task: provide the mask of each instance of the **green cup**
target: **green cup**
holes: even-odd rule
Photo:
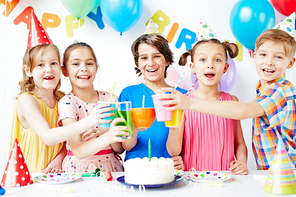
[[[117,123],[117,126],[126,126],[130,128],[130,130],[124,130],[130,134],[126,137],[120,136],[123,137],[125,139],[132,138],[133,134],[133,122],[132,118],[131,103],[130,101],[126,101],[124,102],[120,102],[116,103],[116,105],[115,114],[116,118],[122,118],[126,121]]]

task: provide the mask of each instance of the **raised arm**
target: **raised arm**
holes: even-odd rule
[[[239,120],[258,117],[263,116],[265,113],[263,107],[257,102],[255,100],[248,103],[244,103],[236,101],[213,101],[194,99],[190,98],[171,88],[162,88],[162,90],[172,92],[172,94],[166,94],[158,98],[161,99],[170,99],[172,100],[162,102],[162,105],[171,105],[174,107],[168,107],[167,110],[173,110],[177,109],[188,110],[196,111],[222,117],[234,119]]]
[[[39,105],[35,98],[29,94],[25,94],[19,99],[18,106],[18,114],[19,118],[24,120],[25,124],[22,124],[24,128],[32,128],[42,141],[48,145],[53,145],[67,140],[82,133],[90,128],[100,124],[101,123],[107,123],[111,121],[106,120],[102,120],[102,118],[112,115],[111,113],[107,113],[103,114],[102,113],[111,110],[108,108],[100,108],[105,105],[96,106],[90,116],[77,122],[78,123],[68,125],[63,127],[50,128],[48,123],[39,110]]]

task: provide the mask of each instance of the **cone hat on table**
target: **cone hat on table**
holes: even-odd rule
[[[51,44],[52,42],[48,35],[44,29],[42,25],[37,18],[33,10],[33,8],[31,12],[31,17],[30,21],[28,38],[27,49],[28,49],[35,46],[45,44]]]
[[[152,19],[150,19],[146,27],[144,34],[158,34],[159,33],[155,25],[155,24]]]
[[[198,42],[202,40],[209,39],[217,38],[212,30],[208,24],[202,16],[199,21],[197,32],[196,42]]]
[[[21,149],[17,140],[17,138],[15,141],[8,160],[7,165],[5,169],[1,183],[2,188],[3,187],[16,187],[29,185],[33,184],[33,180],[32,179],[24,158]]]
[[[280,29],[288,33],[293,37],[295,38],[295,12],[292,13],[292,14],[283,20],[272,29]]]
[[[296,179],[291,162],[289,158],[283,142],[281,138],[279,138],[278,141],[276,150],[273,158],[272,163],[268,171],[268,176],[264,189],[265,192],[275,194],[296,194]]]

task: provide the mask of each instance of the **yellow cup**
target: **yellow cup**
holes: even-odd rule
[[[180,123],[182,114],[182,110],[179,109],[177,110],[172,111],[172,117],[171,121],[165,121],[165,126],[167,127],[176,128],[180,126]]]

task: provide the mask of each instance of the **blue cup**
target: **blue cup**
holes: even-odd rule
[[[115,114],[115,110],[116,106],[115,103],[109,102],[99,101],[96,103],[101,104],[105,104],[107,103],[111,105],[103,108],[107,108],[112,107],[114,108],[114,110],[106,112],[103,113],[113,113]],[[106,128],[110,128],[110,124],[112,123],[102,123],[98,126],[101,127]],[[112,116],[107,117],[101,119],[105,120],[113,120],[115,119],[115,115]]]

